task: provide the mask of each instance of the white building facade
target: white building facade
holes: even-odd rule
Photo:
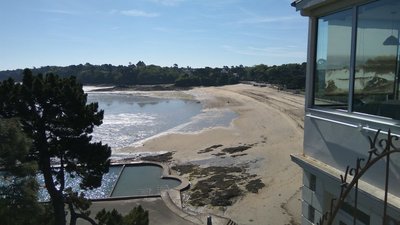
[[[291,4],[305,16],[309,17],[309,27],[306,94],[306,107],[304,126],[304,154],[292,155],[292,160],[303,168],[302,208],[302,224],[327,224],[333,211],[337,208],[332,224],[342,225],[357,224],[373,225],[378,224],[400,224],[400,141],[396,139],[400,134],[399,44],[400,22],[400,0],[298,0]],[[349,189],[352,180],[354,185],[345,197],[343,192]],[[343,196],[343,200],[339,207],[336,206]],[[387,147],[388,139],[393,142]]]

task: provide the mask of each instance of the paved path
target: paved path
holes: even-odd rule
[[[184,219],[177,215],[169,209],[161,198],[147,198],[145,199],[122,200],[114,201],[109,201],[93,202],[90,210],[92,211],[91,217],[94,218],[97,212],[104,208],[107,210],[111,210],[115,208],[119,212],[124,215],[128,213],[132,208],[140,204],[144,209],[149,211],[149,225],[161,225],[159,224],[167,225],[193,225],[195,224]],[[90,225],[90,223],[85,222],[87,221],[78,220],[78,225]]]

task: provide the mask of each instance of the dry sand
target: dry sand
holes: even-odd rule
[[[241,84],[230,86],[218,87],[196,88],[187,92],[193,95],[205,105],[206,110],[230,109],[238,114],[238,118],[234,120],[230,127],[220,127],[207,129],[195,134],[167,134],[144,142],[142,146],[122,149],[123,152],[152,152],[167,151],[174,152],[172,164],[181,164],[202,160],[204,167],[209,161],[209,164],[226,164],[227,160],[230,166],[247,164],[249,172],[258,176],[266,186],[257,193],[247,193],[239,198],[231,207],[208,207],[197,209],[206,212],[210,212],[227,217],[242,225],[250,224],[261,225],[300,224],[301,211],[300,190],[302,176],[301,169],[290,160],[290,154],[302,152],[303,134],[304,96],[278,91],[271,88]],[[215,152],[210,152],[199,154],[199,151],[214,145],[222,145],[226,147],[234,147],[246,145],[253,145],[250,149],[246,150],[245,155],[238,157],[221,157],[215,156]]]

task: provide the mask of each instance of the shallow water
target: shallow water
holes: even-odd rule
[[[138,145],[141,141],[164,133],[175,132],[197,132],[209,127],[224,126],[229,126],[233,119],[237,117],[235,112],[228,110],[203,110],[202,106],[198,101],[192,100],[161,98],[146,96],[133,92],[88,92],[88,102],[98,102],[99,108],[104,110],[104,117],[102,125],[94,129],[93,136],[93,141],[100,141],[114,148],[119,148]]]
[[[109,172],[103,175],[101,187],[90,190],[84,191],[85,196],[90,199],[99,199],[109,197],[121,171],[122,166],[113,166],[109,168]],[[44,185],[44,180],[43,175],[39,174],[37,176],[37,180],[40,187],[38,197],[40,201],[49,201],[50,197]],[[73,191],[81,192],[80,184],[82,179],[78,177],[72,178],[70,176],[66,176],[66,187],[71,187]]]
[[[179,125],[189,122],[191,118],[201,113],[203,107],[195,101],[175,99],[166,99],[143,96],[136,96],[132,94],[98,93],[90,93],[88,96],[88,102],[99,102],[99,108],[104,110],[104,115],[103,124],[95,129],[93,133],[93,141],[101,141],[107,144],[113,148],[120,148],[134,145],[136,142],[166,131]]]
[[[71,176],[66,176],[66,187],[71,187],[73,191],[84,193],[85,196],[90,199],[102,199],[112,197],[144,196],[149,195],[159,195],[162,190],[170,189],[179,186],[181,182],[179,180],[171,179],[161,179],[163,169],[161,167],[154,165],[148,165],[138,164],[140,165],[115,166],[111,166],[108,173],[103,175],[102,183],[100,187],[95,189],[82,191],[80,187],[81,179],[78,177],[71,178]],[[39,174],[37,178],[40,187],[38,195],[39,201],[49,201],[50,197],[44,185],[44,180],[43,175]]]
[[[157,166],[149,165],[142,165],[138,166],[129,166],[125,167],[119,179],[111,196],[113,197],[130,196],[152,195],[156,195],[160,194],[162,190],[170,189],[180,185],[180,181],[173,179],[161,179],[162,173],[162,168]]]
[[[93,133],[93,141],[100,141],[114,148],[118,148],[136,145],[140,141],[167,132],[197,132],[203,129],[217,126],[228,127],[237,116],[233,111],[227,110],[204,110],[201,104],[197,101],[191,100],[159,98],[140,95],[136,93],[88,92],[88,102],[99,102],[99,108],[104,110],[103,124],[95,129]],[[174,187],[179,185],[179,181],[171,179],[160,179],[162,170],[158,167],[143,172],[141,168],[133,167],[127,167],[120,179],[122,186],[118,185],[112,196],[118,196],[152,194],[157,194],[160,190]],[[84,192],[87,197],[92,199],[109,197],[114,187],[122,168],[121,166],[110,167],[110,172],[103,176],[102,187]],[[48,194],[44,187],[43,175],[38,175],[37,179],[40,185],[39,196],[40,201],[45,201],[49,200]],[[75,191],[79,191],[80,179],[66,176],[66,187],[71,187]],[[150,177],[157,177],[157,180],[146,180]],[[128,154],[122,157],[130,157]],[[232,162],[225,162],[228,164]]]

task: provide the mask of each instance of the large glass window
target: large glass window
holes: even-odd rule
[[[314,105],[347,110],[355,112],[381,116],[400,120],[399,75],[399,44],[400,22],[400,0],[379,0],[374,2],[322,17],[318,19],[316,51],[316,65],[314,73]],[[353,24],[358,25],[353,32]],[[352,15],[358,15],[354,19]],[[352,54],[352,46],[355,50]],[[353,33],[357,36],[352,37]]]
[[[314,223],[315,219],[315,209],[312,205],[308,205],[308,220],[313,223]]]
[[[316,55],[316,65],[314,85],[314,105],[320,105],[329,106],[337,108],[347,109],[349,90],[350,64],[351,46],[352,22],[352,11],[349,10],[344,11],[320,18],[318,22],[317,50]]]
[[[316,191],[316,176],[314,174],[310,174],[310,179],[309,184],[310,190],[315,191]]]
[[[358,12],[357,42],[355,79],[354,84],[354,96],[353,107],[354,111],[399,119],[400,117],[400,109],[398,87],[398,59],[399,39],[400,5],[398,0],[382,0],[370,4],[359,7]]]

